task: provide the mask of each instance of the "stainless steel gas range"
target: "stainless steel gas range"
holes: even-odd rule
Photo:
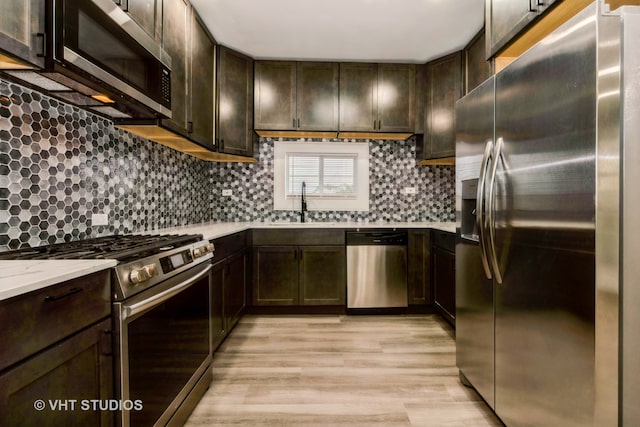
[[[113,344],[115,360],[115,400],[117,407],[99,409],[117,412],[118,426],[182,425],[211,382],[211,336],[210,329],[211,261],[215,246],[200,235],[130,235],[126,236],[111,236],[13,251],[0,254],[0,259],[115,259],[120,262],[112,270]]]

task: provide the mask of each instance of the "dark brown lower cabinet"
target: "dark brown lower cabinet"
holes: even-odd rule
[[[227,257],[225,264],[223,278],[224,319],[226,331],[230,331],[235,326],[242,315],[246,305],[246,252],[244,249]]]
[[[220,345],[226,336],[237,323],[246,308],[247,266],[247,233],[243,231],[222,237],[214,240],[215,251],[213,259],[211,305],[212,346],[214,350]]]
[[[213,264],[212,271],[211,311],[211,329],[212,349],[215,351],[223,341],[226,335],[224,315],[223,285],[224,281],[225,260],[221,260]]]
[[[277,305],[281,306],[298,305],[298,262],[297,257],[298,251],[297,247],[285,246],[262,246],[253,248],[253,284],[252,301],[253,305]]]
[[[113,390],[111,328],[111,320],[107,319],[76,334],[48,348],[5,371],[0,376],[0,426],[37,426],[41,427],[74,426],[82,427],[91,426],[113,426],[113,412],[107,411],[93,410],[91,400],[102,401],[113,398]],[[40,410],[38,404],[42,404],[44,409]]]
[[[434,294],[434,304],[436,308],[450,324],[455,324],[456,303],[455,300],[455,254],[452,252],[437,246],[433,248],[433,272]]]
[[[299,248],[299,293],[301,305],[344,305],[346,292],[346,259],[345,248],[341,246],[312,246]]]
[[[420,306],[425,306],[431,304],[431,244],[430,240],[431,231],[427,229],[425,230],[409,230],[408,235],[408,301],[409,305]]]
[[[345,251],[344,246],[258,246],[253,249],[253,293],[252,304],[258,306],[298,306],[345,305],[346,277]]]

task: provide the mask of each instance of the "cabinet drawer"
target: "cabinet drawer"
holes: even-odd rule
[[[245,248],[246,246],[246,231],[241,232],[219,238],[214,240],[215,249],[214,258],[214,262],[221,260],[234,253]]]
[[[305,229],[290,228],[286,229],[273,230],[261,229],[253,230],[253,245],[257,246],[264,245],[344,245],[345,241],[345,233],[343,229]]]
[[[451,252],[455,252],[455,234],[441,231],[434,230],[433,235],[433,245],[441,248]]]
[[[0,340],[3,344],[0,348],[0,370],[15,363],[111,314],[109,271],[103,271],[12,298],[1,303],[0,308]]]

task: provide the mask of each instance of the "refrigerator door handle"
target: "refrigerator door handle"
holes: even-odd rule
[[[476,219],[476,223],[478,231],[482,264],[487,279],[492,279],[492,275],[487,256],[486,234],[483,222],[484,218],[485,204],[485,188],[487,171],[491,158],[491,154],[493,147],[493,140],[487,140],[482,161],[477,189],[476,208],[475,207]]]
[[[488,201],[489,205],[488,207],[487,224],[485,225],[489,230],[489,251],[492,268],[495,280],[497,284],[502,284],[502,275],[498,263],[495,242],[495,229],[494,216],[495,194],[494,190],[498,164],[499,164],[502,154],[503,140],[500,136],[496,141],[493,152],[493,161],[491,165],[489,186]]]

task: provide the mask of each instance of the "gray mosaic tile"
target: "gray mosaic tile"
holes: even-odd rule
[[[211,164],[132,135],[114,127],[112,122],[7,81],[0,80],[0,225],[0,250],[14,249],[112,234],[121,234],[212,220],[210,209],[211,199]],[[91,226],[91,213],[108,212],[109,226]]]
[[[273,211],[273,139],[261,139],[257,163],[208,163],[123,131],[104,119],[13,83],[0,79],[0,251],[113,234],[121,234],[209,221],[277,221],[298,220],[298,212]],[[454,220],[455,175],[453,166],[415,166],[415,141],[370,140],[370,212],[309,211],[309,220],[335,222],[361,220],[376,221],[441,221]],[[90,214],[108,212],[109,226],[91,226]],[[419,189],[416,195],[402,195],[399,190],[410,185]],[[224,188],[234,189],[234,197],[221,197]]]
[[[307,214],[310,221],[344,222],[349,221],[455,221],[455,169],[450,166],[415,166],[416,141],[412,138],[406,141],[370,140],[370,212],[312,211]],[[214,188],[215,192],[212,208],[215,218],[222,221],[297,221],[299,217],[298,211],[274,211],[273,205],[274,139],[261,138],[259,146],[259,162],[252,164],[220,164],[217,168]],[[405,195],[400,192],[405,187],[416,187],[417,195]],[[224,198],[221,194],[223,189],[233,189],[233,196]]]

